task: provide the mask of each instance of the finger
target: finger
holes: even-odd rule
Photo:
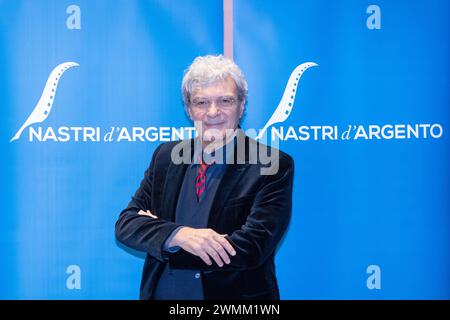
[[[147,213],[145,212],[141,212],[143,213],[139,213],[139,215],[147,216],[150,217],[154,218],[154,216]]]
[[[212,263],[209,257],[206,253],[202,251],[203,252],[201,252],[197,254],[207,265],[211,266],[212,264]]]
[[[223,261],[227,264],[231,263],[230,262],[230,258],[228,254],[219,242],[212,239],[211,242],[212,242],[212,246],[215,250],[220,256],[222,260]]]
[[[212,262],[207,253],[199,246],[193,246],[189,245],[187,246],[182,246],[183,249],[191,253],[196,256],[199,256],[207,265],[211,266],[212,264]]]
[[[219,242],[222,246],[229,254],[233,256],[236,255],[236,252],[233,247],[229,242],[228,240],[223,237],[215,237],[214,239]]]
[[[224,263],[223,262],[220,256],[215,250],[214,248],[209,245],[207,246],[206,246],[205,250],[210,257],[216,262],[219,267],[222,267]]]
[[[157,216],[152,214],[149,209],[148,211],[147,209],[147,213],[150,214],[148,215],[156,219],[159,218]]]
[[[141,210],[139,210],[138,214],[141,215],[143,215],[151,217],[157,219],[158,217],[152,214],[151,213],[149,210],[145,211]]]
[[[141,215],[148,215],[145,211],[141,210],[139,210],[138,214]]]

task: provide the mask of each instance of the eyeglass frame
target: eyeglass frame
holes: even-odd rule
[[[229,110],[240,102],[240,100],[239,99],[234,97],[235,96],[229,96],[225,95],[223,96],[219,96],[214,98],[212,97],[207,98],[205,97],[197,98],[207,101],[208,103],[203,106],[196,105],[194,99],[189,104],[189,106],[193,109],[194,109],[205,112],[206,111],[210,108],[213,102],[219,110]],[[230,98],[232,101],[229,106],[224,106],[219,102],[217,101],[224,98]]]

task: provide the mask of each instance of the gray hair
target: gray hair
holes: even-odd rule
[[[205,56],[200,56],[196,58],[185,72],[182,82],[182,96],[186,109],[189,105],[191,95],[194,89],[207,86],[219,80],[224,80],[230,77],[234,80],[237,88],[238,100],[239,102],[246,101],[248,88],[247,83],[241,70],[232,60],[221,55],[213,56],[215,55],[209,55]]]

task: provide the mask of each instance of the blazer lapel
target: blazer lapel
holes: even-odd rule
[[[216,225],[222,209],[231,192],[234,188],[236,184],[242,177],[248,166],[248,164],[228,164],[226,170],[218,188],[215,196],[213,202],[210,213],[208,219],[208,227],[212,228]]]
[[[235,144],[235,164],[226,164],[226,170],[217,190],[216,194],[214,198],[208,220],[208,227],[213,228],[217,223],[217,219],[219,218],[221,211],[231,192],[235,187],[237,183],[243,176],[246,170],[250,165],[248,162],[250,158],[249,155],[249,138],[241,131],[239,126],[238,135],[240,136],[238,139],[238,143],[244,142],[245,149],[243,150],[245,151],[243,155],[237,152],[237,148]],[[240,141],[241,138],[245,141]]]
[[[178,164],[174,164],[172,160],[168,161],[170,163],[168,168],[164,185],[162,199],[162,212],[167,214],[166,216],[169,221],[175,221],[175,214],[177,201],[181,188],[184,178],[185,173],[189,165],[185,163]],[[187,140],[182,144],[191,144],[191,155],[193,151],[193,146],[192,139]],[[184,148],[181,147],[180,156],[183,156],[183,152]]]

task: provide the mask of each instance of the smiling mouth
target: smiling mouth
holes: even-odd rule
[[[224,122],[219,122],[221,123],[204,123],[205,126],[210,127],[215,126],[219,126],[224,124]]]

